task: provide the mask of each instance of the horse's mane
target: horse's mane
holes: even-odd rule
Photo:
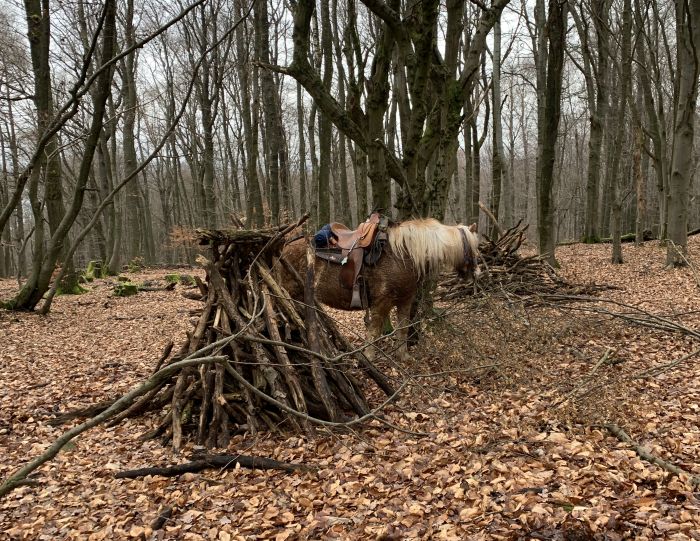
[[[433,218],[406,221],[393,226],[388,229],[388,238],[391,249],[398,257],[411,259],[420,277],[428,273],[437,273],[442,266],[452,266],[456,267],[463,263],[465,256],[461,230],[465,234],[473,255],[478,254],[478,237],[465,225],[446,226]]]

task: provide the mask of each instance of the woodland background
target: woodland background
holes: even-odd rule
[[[20,276],[21,290],[7,306],[33,310],[46,292],[57,264],[62,270],[61,291],[74,291],[76,272],[91,260],[101,260],[110,273],[129,263],[188,263],[195,256],[186,235],[193,228],[272,224],[310,209],[315,226],[333,220],[356,224],[376,207],[395,217],[432,216],[451,222],[478,222],[483,233],[492,226],[478,205],[481,200],[505,228],[524,219],[541,252],[553,254],[558,241],[613,239],[630,232],[670,240],[666,263],[679,265],[687,231],[700,222],[695,175],[694,129],[697,88],[700,9],[696,2],[636,0],[526,1],[495,0],[489,7],[478,1],[290,1],[200,0],[192,3],[149,1],[60,2],[3,0],[0,18],[0,276]],[[622,261],[621,246],[615,241],[613,258]]]

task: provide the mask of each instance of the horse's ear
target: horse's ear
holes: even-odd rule
[[[468,228],[470,232],[474,233],[478,232],[477,231],[478,226],[477,223],[472,223]]]

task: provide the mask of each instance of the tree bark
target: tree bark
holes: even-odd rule
[[[81,159],[72,201],[56,231],[52,234],[45,252],[41,258],[35,257],[33,270],[29,278],[17,295],[8,303],[11,308],[19,310],[30,310],[34,309],[48,289],[50,280],[70,230],[82,206],[85,190],[92,165],[92,161],[102,128],[106,102],[110,92],[112,77],[112,70],[108,69],[99,72],[93,99],[93,110],[89,129]],[[103,64],[112,58],[115,44],[115,30],[116,8],[114,0],[106,0],[104,26],[102,32],[102,43],[101,60]],[[29,196],[32,200],[35,219],[41,219],[41,212],[35,192]],[[32,175],[36,174],[39,169],[33,169]],[[41,228],[37,228],[36,233],[40,233]],[[42,243],[44,238],[39,239]]]
[[[698,58],[700,39],[700,2],[696,1],[676,0],[676,25],[677,43],[676,72],[678,79],[677,107],[674,122],[673,146],[669,187],[668,226],[668,240],[666,262],[667,266],[679,266],[686,265],[689,193],[692,173],[695,112],[698,92],[698,77],[700,66]]]
[[[540,255],[547,254],[547,260],[554,266],[558,266],[554,255],[555,245],[553,189],[554,181],[554,169],[561,104],[562,72],[563,68],[567,13],[568,4],[550,0],[546,26],[547,50],[539,48],[540,62],[544,60],[542,56],[546,56],[546,81],[544,89],[544,102],[543,135],[540,153],[539,165],[541,169],[538,188],[538,242]],[[539,0],[540,8],[543,9],[543,0]]]

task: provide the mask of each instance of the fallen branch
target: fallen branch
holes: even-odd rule
[[[598,370],[601,366],[607,362],[613,349],[608,347],[586,378],[563,398],[559,402],[555,403],[553,407],[558,407],[568,402],[572,398],[579,393],[579,392],[586,384],[590,383]]]
[[[66,423],[69,421],[79,418],[93,417],[101,413],[110,407],[116,400],[116,398],[112,398],[83,408],[67,412],[59,413],[47,421],[47,424],[51,426],[58,426]]]
[[[287,463],[267,458],[242,455],[205,455],[193,461],[168,467],[148,467],[118,472],[115,477],[131,479],[151,475],[170,477],[188,473],[193,473],[212,468],[228,469],[233,468],[237,465],[241,467],[253,469],[272,469],[290,472],[301,471],[309,471],[316,468],[313,466]]]
[[[691,474],[678,466],[653,455],[640,444],[635,441],[620,427],[616,424],[613,423],[604,425],[606,429],[620,441],[631,446],[640,458],[658,466],[664,470],[675,475],[688,475],[690,484],[695,487],[700,487],[700,477]]]
[[[648,311],[633,305],[616,300],[583,295],[551,294],[541,294],[542,305],[550,304],[546,301],[563,301],[587,303],[606,303],[629,310],[629,312],[615,312],[599,306],[577,306],[570,304],[558,307],[562,309],[602,314],[627,321],[633,324],[666,332],[674,332],[700,339],[700,333],[694,329],[686,326],[671,319]],[[551,306],[555,306],[555,302],[551,302]]]
[[[499,237],[503,236],[504,232],[501,226],[498,221],[494,215],[482,201],[478,201],[478,205],[482,212],[484,212],[493,224],[499,236]]]
[[[536,302],[540,295],[551,293],[565,293],[570,296],[583,294],[592,295],[607,289],[614,289],[610,286],[595,284],[573,284],[561,277],[547,261],[545,255],[533,255],[525,256],[520,253],[520,248],[525,241],[528,225],[519,223],[506,231],[498,231],[498,236],[495,240],[485,236],[479,247],[479,262],[486,269],[477,280],[466,281],[454,274],[443,277],[440,281],[435,295],[438,300],[451,300],[466,297],[484,296],[490,294],[512,298],[527,302]]]
[[[169,291],[172,291],[177,284],[173,282],[168,284],[164,286],[158,286],[142,285],[137,288],[141,292]]]
[[[680,358],[662,365],[656,366],[634,375],[631,379],[644,379],[650,377],[655,377],[663,373],[700,354],[700,348],[685,355]]]
[[[32,460],[7,478],[0,486],[0,499],[4,496],[22,484],[29,474],[45,463],[54,458],[69,441],[86,431],[98,425],[129,407],[134,399],[146,393],[184,367],[206,363],[224,362],[227,358],[220,356],[188,358],[165,367],[149,378],[143,384],[127,393],[113,403],[110,407],[91,419],[65,432],[42,454]]]

